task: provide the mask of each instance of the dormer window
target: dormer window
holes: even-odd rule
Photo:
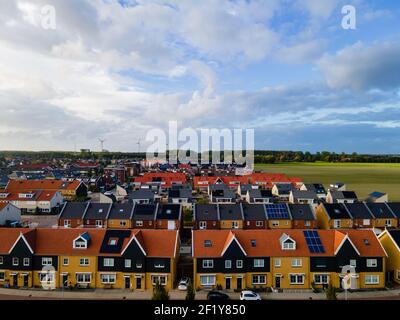
[[[10,193],[0,193],[0,198],[7,198],[9,194]]]
[[[256,240],[251,240],[251,245],[252,247],[256,247]]]
[[[167,211],[166,209],[166,214],[171,214],[171,210],[169,208]]]
[[[90,237],[88,233],[83,233],[85,234],[81,234],[80,236],[73,240],[73,248],[76,249],[87,249],[89,240],[90,240]]]
[[[212,244],[211,240],[204,240],[204,247],[211,247],[212,245]]]
[[[295,250],[296,248],[296,243],[289,235],[285,234],[283,234],[280,238],[281,246],[282,250]]]
[[[109,244],[110,246],[114,246],[117,245],[118,239],[114,238],[110,238],[109,240]]]

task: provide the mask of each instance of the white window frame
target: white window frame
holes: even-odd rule
[[[23,258],[23,266],[29,266],[30,264],[30,258]]]
[[[355,259],[350,259],[349,264],[349,265],[353,267],[357,267],[357,260]]]
[[[281,267],[281,259],[279,258],[275,258],[274,261],[274,267],[278,268]]]
[[[391,227],[392,225],[392,220],[390,219],[386,219],[385,222],[385,227]]]
[[[4,261],[4,260],[3,256],[0,256],[0,265],[3,265]]]
[[[256,227],[262,227],[263,225],[263,221],[262,220],[258,220],[257,222],[256,220]]]
[[[369,219],[363,219],[363,225],[370,225],[371,224],[371,220]]]
[[[327,284],[329,283],[330,278],[329,274],[314,274],[314,283],[318,285]],[[322,277],[326,277],[326,281],[324,281],[323,282]],[[320,279],[321,280],[317,280],[318,276]]]
[[[272,226],[275,227],[279,227],[280,223],[279,221],[273,220],[272,222]]]
[[[310,227],[311,225],[311,221],[307,220],[305,221],[304,222],[304,226],[306,227]]]
[[[377,259],[367,259],[366,262],[367,267],[368,267],[372,268],[377,267]]]
[[[304,284],[305,276],[304,274],[295,274],[291,273],[293,274],[289,274],[289,283],[292,285],[302,285]],[[292,282],[292,276],[296,277],[296,281],[294,282]],[[302,282],[298,282],[299,278],[303,279],[302,280]]]
[[[116,274],[100,274],[100,277],[101,283],[106,284],[115,284],[116,282]]]
[[[132,266],[132,260],[130,259],[126,259],[125,258],[124,263],[125,268],[131,268]]]
[[[151,280],[153,285],[156,285],[157,279],[158,281],[161,285],[166,285],[167,283],[167,275],[151,275]]]
[[[87,241],[81,238],[77,238],[79,239],[75,239],[73,244],[73,248],[76,249],[87,249]],[[78,244],[79,242],[79,246]]]
[[[91,283],[91,274],[89,273],[79,273],[79,272],[75,274],[76,280],[77,283],[80,284],[87,284]],[[78,277],[81,276],[83,277],[83,281],[79,281]],[[85,279],[88,277],[90,279]]]
[[[211,259],[204,259],[202,262],[203,269],[204,268],[213,268],[214,266],[214,261]]]
[[[13,257],[12,260],[12,265],[14,266],[18,266],[19,264],[19,258],[17,257]]]
[[[65,228],[70,228],[71,226],[71,220],[64,220],[63,224]]]
[[[214,275],[200,275],[200,285],[203,286],[211,286],[215,285],[216,281],[216,276]],[[207,281],[204,281],[205,280]]]
[[[63,266],[68,266],[69,264],[69,258],[63,258]]]
[[[253,262],[253,266],[256,268],[262,268],[264,267],[264,263],[265,263],[264,259],[254,259]]]
[[[5,271],[1,271],[0,274],[0,281],[5,281]]]
[[[200,221],[199,224],[199,229],[202,229],[203,230],[207,228],[207,221]]]
[[[79,263],[80,266],[89,266],[90,264],[90,259],[88,258],[80,258]]]
[[[294,267],[302,267],[302,259],[298,258],[293,258],[291,262],[291,266]]]
[[[232,260],[225,260],[225,268],[227,269],[231,269],[232,267]]]
[[[138,227],[142,227],[143,225],[143,220],[137,220],[136,222],[135,220],[135,225]]]
[[[364,278],[364,284],[367,285],[374,285],[379,284],[379,275],[370,275],[366,274]],[[373,281],[371,280],[375,279],[375,281]]]
[[[259,285],[266,284],[267,282],[267,275],[263,274],[262,275],[258,274],[253,274],[252,277],[252,284],[255,285]],[[259,280],[263,278],[263,279],[265,280],[261,281]],[[253,281],[256,279],[257,279],[257,281]]]
[[[103,261],[103,266],[106,267],[114,267],[114,258],[104,258]]]
[[[334,228],[341,228],[341,220],[339,219],[334,219]]]
[[[244,262],[243,264],[243,260],[236,260],[236,268],[240,269],[243,268]]]
[[[125,227],[127,224],[125,220],[120,220],[119,223],[120,227]]]
[[[237,221],[232,221],[232,229],[238,229],[239,227],[239,222]]]
[[[42,266],[51,266],[53,262],[53,259],[50,257],[42,257],[41,263],[42,261]]]
[[[288,239],[282,242],[282,250],[295,250],[296,248],[296,243],[292,240],[289,241],[291,242],[286,242]]]

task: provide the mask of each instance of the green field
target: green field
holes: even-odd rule
[[[379,191],[388,193],[389,197],[389,201],[400,201],[400,164],[394,163],[333,163],[317,162],[315,163],[290,163],[268,164],[255,164],[255,170],[261,170],[267,172],[275,172],[284,173],[290,176],[297,176],[303,178],[304,182],[315,183],[323,183],[326,188],[332,183],[337,182],[344,182],[347,186],[347,190],[351,190],[355,191],[360,199],[364,198],[370,193],[374,191]]]

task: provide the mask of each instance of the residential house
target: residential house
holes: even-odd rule
[[[179,204],[163,204],[158,207],[156,218],[156,228],[159,229],[178,230],[183,227],[183,221],[182,206]]]
[[[113,204],[110,211],[108,216],[107,227],[111,229],[129,229],[133,228],[133,213],[135,204],[131,201],[127,201],[122,203],[117,202]]]
[[[308,204],[313,205],[317,204],[319,199],[317,195],[314,191],[300,190],[291,190],[289,196],[289,202],[293,204]]]
[[[295,229],[315,229],[319,226],[318,225],[313,206],[306,204],[291,204],[287,205],[289,206],[290,215],[292,219],[292,228]]]
[[[343,203],[321,203],[316,209],[316,214],[318,222],[318,227],[322,229],[348,229],[353,228],[353,219],[352,217],[346,208]]]
[[[327,194],[326,201],[328,203],[353,203],[358,201],[358,199],[356,193],[352,191],[340,191],[332,189],[330,189]]]
[[[265,204],[266,213],[267,217],[268,228],[271,229],[288,229],[292,228],[292,217],[291,217],[289,209],[288,204],[284,203],[277,203],[275,204],[271,203],[269,204]]]
[[[316,183],[310,184],[305,183],[300,187],[300,191],[301,190],[311,191],[316,193],[319,199],[325,200],[327,195],[327,193],[324,186],[320,183]]]
[[[367,195],[366,202],[375,202],[382,203],[387,202],[389,201],[388,196],[388,194],[386,193],[375,191]]]
[[[348,230],[344,231],[330,230],[193,230],[192,235],[194,277],[193,281],[196,288],[207,289],[219,286],[226,290],[241,290],[245,288],[264,288],[273,287],[277,289],[288,289],[295,290],[326,286],[331,282],[336,287],[340,287],[342,278],[346,275],[349,268],[353,269],[355,275],[351,277],[351,289],[372,289],[385,288],[385,252],[372,230]]]
[[[248,191],[256,189],[259,189],[259,186],[250,184],[240,184],[238,187],[237,193],[241,200],[245,200],[247,196]]]
[[[360,203],[348,203],[344,204],[345,207],[349,213],[353,220],[353,227],[356,228],[373,228],[374,226],[374,221],[375,217],[373,216],[371,212],[368,208],[364,203],[358,202]]]
[[[215,204],[195,204],[193,209],[194,229],[220,229],[219,205]]]
[[[346,191],[346,184],[345,184],[341,182],[335,182],[337,183],[330,184],[330,189],[336,190],[339,191]]]
[[[385,203],[366,203],[366,205],[374,217],[374,227],[377,228],[397,228],[398,226],[398,219],[395,214],[391,211],[390,207]]]
[[[222,189],[211,190],[210,201],[210,203],[214,203],[229,204],[234,203],[236,202],[236,198],[235,193],[233,190],[224,188]]]
[[[242,205],[244,220],[244,229],[266,229],[267,227],[267,219],[265,207],[263,204],[251,204],[243,203]]]
[[[290,183],[274,183],[272,189],[272,194],[280,199],[280,200],[287,201],[289,200],[290,191],[295,190],[295,187]]]
[[[86,210],[85,214],[83,218],[85,228],[89,228],[93,227],[98,228],[107,228],[107,222],[112,206],[112,204],[102,203],[89,203],[89,205]]]
[[[147,204],[154,203],[155,199],[155,195],[152,191],[144,189],[138,189],[140,190],[136,190],[129,194],[129,200],[133,202],[133,203],[142,204]]]
[[[182,206],[189,208],[192,206],[192,190],[189,188],[172,188],[168,190],[168,194],[167,199],[169,203],[178,204],[182,204]]]
[[[393,281],[400,284],[400,230],[387,229],[381,233],[378,238],[385,250],[387,254],[386,267],[388,281]]]
[[[247,176],[196,176],[193,178],[193,182],[194,188],[204,191],[208,189],[210,186],[218,184],[224,184],[228,186],[228,188],[233,189],[237,189],[239,185],[249,183],[248,178]]]
[[[159,203],[155,204],[135,204],[133,210],[133,226],[134,228],[143,229],[153,229],[155,228],[156,216],[158,211]]]
[[[246,201],[249,203],[269,203],[273,202],[273,196],[271,190],[265,189],[252,189],[247,191],[246,197]]]
[[[66,202],[62,208],[58,218],[58,226],[68,228],[73,228],[82,227],[84,223],[84,216],[90,204],[89,202],[85,203],[86,202]]]
[[[11,224],[9,223],[20,223],[21,221],[21,210],[17,207],[9,203],[0,203],[0,226],[7,226]]]
[[[397,225],[400,226],[400,202],[388,202],[387,205],[396,217],[397,219]]]
[[[218,208],[220,220],[220,228],[223,229],[243,229],[244,216],[243,211],[242,204],[218,204]]]
[[[186,176],[184,173],[174,172],[147,172],[142,175],[135,177],[133,183],[136,188],[140,188],[143,185],[150,184],[148,183],[156,184],[163,190],[167,190],[173,186],[186,184]]]

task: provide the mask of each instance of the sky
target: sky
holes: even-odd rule
[[[142,150],[151,142],[145,140],[147,132],[156,128],[166,130],[169,121],[178,121],[178,128],[255,129],[255,149],[381,153],[400,154],[400,5],[399,1],[335,0],[145,0],[17,0],[0,2],[0,150],[71,150],[85,148],[100,150],[99,138],[105,139],[104,148],[113,151],[137,151],[139,138]],[[356,29],[344,29],[342,7],[351,4],[355,9]],[[54,8],[55,16],[49,15],[48,7]]]

